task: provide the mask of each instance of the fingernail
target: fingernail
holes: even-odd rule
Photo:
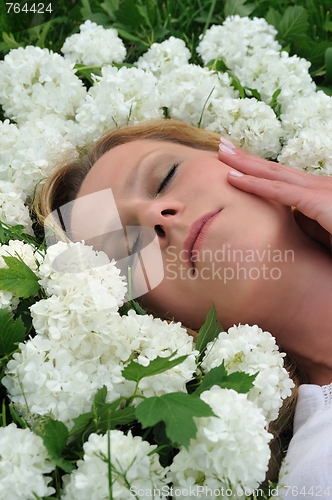
[[[224,137],[221,137],[220,142],[232,149],[235,149],[236,147],[231,141]]]
[[[227,146],[221,143],[219,146],[219,149],[223,152],[229,154],[236,154],[234,150]]]
[[[244,174],[238,171],[231,171],[233,170],[229,171],[229,175],[236,177],[240,177],[244,175]]]

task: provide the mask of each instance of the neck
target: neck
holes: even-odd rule
[[[274,306],[266,310],[259,326],[269,331],[275,336],[278,343],[287,352],[295,354],[299,363],[305,371],[310,383],[314,384],[323,385],[332,383],[332,260],[331,253],[320,244],[312,240],[298,228],[300,232],[294,255],[294,261],[287,268],[287,272],[283,276],[275,295]]]

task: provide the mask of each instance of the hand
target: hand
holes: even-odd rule
[[[251,155],[235,147],[229,140],[222,138],[218,154],[219,159],[229,166],[236,169],[236,171],[230,171],[227,178],[229,183],[242,190],[266,198],[273,200],[287,206],[295,206],[294,216],[299,226],[311,237],[331,249],[332,243],[332,178],[325,176],[317,176]]]

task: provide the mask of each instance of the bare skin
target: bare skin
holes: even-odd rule
[[[323,385],[332,381],[332,270],[332,262],[329,245],[332,228],[332,203],[328,198],[332,190],[332,179],[314,177],[252,156],[238,149],[216,153],[161,141],[141,140],[116,147],[97,161],[82,184],[78,198],[111,188],[123,226],[142,226],[153,228],[157,234],[166,274],[161,284],[142,297],[143,303],[162,315],[167,314],[193,328],[200,327],[214,302],[219,319],[225,328],[238,323],[258,324],[262,328],[271,332],[285,349],[296,353],[311,383]],[[73,210],[73,225],[78,238],[85,238],[89,229],[87,219]],[[199,241],[192,237],[199,220],[207,214],[215,214],[199,235]],[[237,251],[235,258],[220,260],[222,247],[226,256],[228,249]],[[244,176],[236,177],[229,174],[232,169],[243,172]],[[299,212],[295,221],[290,205],[296,206]],[[130,187],[126,184],[135,171],[137,175]],[[192,240],[188,260],[188,238]],[[213,259],[204,259],[208,250]],[[215,273],[216,265],[220,270],[220,275]]]

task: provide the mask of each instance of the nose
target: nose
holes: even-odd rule
[[[174,229],[177,225],[182,213],[183,213],[184,207],[182,203],[177,201],[169,202],[160,200],[156,201],[145,203],[139,209],[139,213],[140,225],[153,228],[158,236],[161,247],[168,246],[170,243],[170,238]]]

